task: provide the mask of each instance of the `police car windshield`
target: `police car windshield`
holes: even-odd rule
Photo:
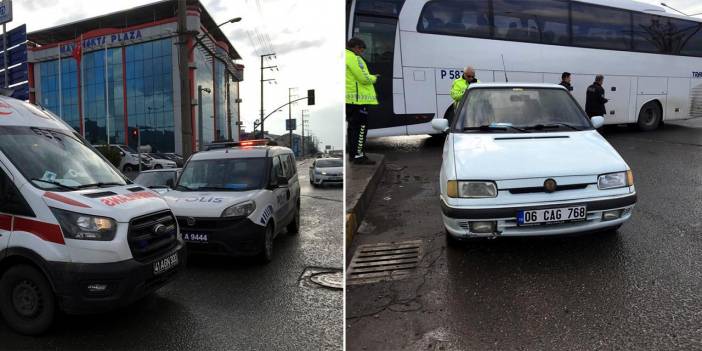
[[[266,172],[266,158],[241,158],[237,159],[221,159],[199,160],[190,161],[184,169],[175,190],[190,191],[201,191],[205,190],[216,191],[245,191],[263,188]]]
[[[173,186],[173,182],[176,176],[176,171],[160,171],[156,172],[144,172],[140,174],[134,179],[134,183],[151,188],[152,187],[168,187]]]
[[[587,117],[567,91],[561,89],[551,88],[478,88],[469,90],[468,95],[459,112],[459,118],[454,127],[454,132],[505,132],[512,133],[542,131],[586,130],[592,127]]]
[[[128,183],[123,177],[92,149],[87,146],[71,133],[57,130],[29,127],[9,126],[0,128],[0,149],[18,169],[26,179],[30,180],[34,186],[45,190],[66,191],[84,188],[93,184],[97,186],[103,185],[124,185]]]

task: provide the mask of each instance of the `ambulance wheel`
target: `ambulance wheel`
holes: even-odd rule
[[[273,252],[274,232],[274,228],[273,224],[269,222],[266,228],[264,237],[262,250],[259,256],[259,261],[265,264],[271,262],[273,258]]]
[[[19,333],[27,335],[37,335],[46,331],[52,323],[55,315],[55,298],[49,283],[42,273],[33,267],[26,265],[18,265],[7,270],[0,280],[0,293],[3,297],[0,303],[0,311],[9,327]]]
[[[287,231],[288,235],[295,235],[299,233],[300,225],[300,207],[299,202],[296,207],[295,212],[293,219],[287,226]]]

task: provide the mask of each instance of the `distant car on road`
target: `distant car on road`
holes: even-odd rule
[[[135,183],[153,190],[160,194],[164,194],[174,187],[181,170],[180,168],[171,168],[169,169],[158,169],[142,171],[134,180]]]
[[[343,161],[339,158],[320,158],[314,160],[309,170],[309,176],[310,184],[316,187],[325,184],[343,184]]]
[[[117,150],[121,158],[121,160],[118,168],[123,172],[133,172],[139,170],[139,163],[137,160],[139,159],[138,152],[129,146],[122,144],[109,144],[108,147],[112,150]],[[151,162],[151,158],[142,153],[141,158],[142,169],[149,169],[152,167]],[[92,146],[98,149],[107,145],[94,145]]]
[[[440,199],[448,242],[455,243],[458,238],[548,235],[601,231],[614,231],[629,219],[637,198],[631,169],[613,147],[595,130],[605,122],[602,116],[589,118],[565,88],[554,84],[472,83],[457,108],[458,114],[451,125],[444,119],[433,119],[432,127],[447,134],[440,173]]]
[[[150,159],[151,169],[177,168],[177,163],[174,161],[167,158],[161,154],[157,153],[148,153],[147,155]]]

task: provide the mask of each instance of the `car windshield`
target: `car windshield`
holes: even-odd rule
[[[455,132],[489,132],[493,131],[520,132],[555,130],[584,130],[592,128],[585,114],[566,90],[551,88],[478,88],[469,90],[468,94],[459,114],[459,118],[454,127]]]
[[[330,160],[317,160],[316,165],[317,168],[323,168],[338,167],[342,167],[342,160],[340,159],[332,159]]]
[[[137,184],[147,187],[166,187],[174,185],[175,175],[176,171],[161,171],[157,172],[145,172],[138,175],[134,182]]]
[[[244,191],[256,189],[260,189],[264,186],[264,182],[266,173],[266,158],[241,158],[239,159],[225,159],[195,160],[188,163],[179,179],[176,190],[190,191],[205,190],[230,191]]]
[[[90,187],[98,187],[128,184],[125,178],[112,167],[96,152],[87,146],[74,135],[69,132],[31,127],[8,126],[0,128],[0,150],[33,185],[42,189],[64,191]]]

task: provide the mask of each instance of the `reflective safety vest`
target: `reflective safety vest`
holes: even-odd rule
[[[469,84],[462,76],[460,78],[456,79],[453,83],[450,93],[451,98],[454,100],[454,107],[456,106],[463,96],[464,92],[468,88]],[[481,81],[477,80],[477,84]]]
[[[370,74],[366,64],[362,57],[347,49],[346,52],[346,104],[365,105],[377,105],[376,93],[373,85],[376,81],[377,77]]]

